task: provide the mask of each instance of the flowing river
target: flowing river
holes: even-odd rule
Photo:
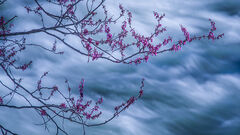
[[[42,73],[49,70],[49,77],[45,84],[62,84],[67,77],[72,87],[77,89],[80,79],[85,78],[85,92],[87,97],[95,99],[103,96],[103,102],[101,109],[103,113],[98,121],[103,121],[111,116],[114,112],[114,107],[125,101],[130,97],[137,94],[141,83],[141,78],[145,79],[144,93],[142,98],[132,105],[125,111],[112,121],[102,126],[85,128],[87,135],[240,135],[240,31],[240,0],[144,0],[127,0],[123,1],[107,0],[106,5],[110,13],[114,14],[118,3],[122,3],[123,6],[131,11],[133,15],[133,24],[140,33],[149,34],[153,28],[155,22],[153,11],[167,14],[161,23],[168,28],[166,35],[173,35],[175,41],[184,37],[180,28],[180,24],[186,27],[190,33],[198,35],[207,33],[210,26],[208,19],[210,18],[216,22],[217,32],[226,34],[222,39],[213,41],[211,40],[205,40],[195,41],[186,45],[179,52],[168,52],[150,57],[149,63],[143,63],[139,65],[132,65],[116,64],[103,60],[87,62],[86,58],[79,55],[64,47],[59,48],[67,52],[62,56],[56,56],[45,51],[39,52],[38,47],[23,55],[28,60],[32,59],[34,61],[32,69],[21,74],[25,77],[24,82],[28,87],[35,84]],[[36,119],[41,120],[33,111],[14,111],[10,109],[4,109],[0,108],[0,122],[6,124],[9,128],[19,132],[21,134],[31,134],[35,135],[52,134],[45,131],[43,126],[37,126]],[[9,8],[1,8],[1,14],[9,11],[9,16],[17,14],[19,23],[15,25],[15,31],[20,30],[23,28],[30,29],[38,26],[36,20],[26,16],[25,19],[29,19],[28,23],[24,24],[20,18],[27,14],[22,6],[28,1],[21,1],[9,0]],[[69,132],[74,135],[78,134],[82,134],[82,128],[75,125],[65,125]],[[45,43],[52,43],[49,41],[41,41]]]

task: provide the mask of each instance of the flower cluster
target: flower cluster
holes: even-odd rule
[[[65,97],[62,93],[57,86],[52,87],[44,87],[38,86],[41,88],[39,88],[40,90],[45,89],[52,89],[50,96],[47,98],[43,98],[41,93],[39,98],[45,101],[50,99],[50,98],[54,96],[53,93],[57,92],[61,94],[65,100],[65,102],[63,102],[56,106],[58,108],[63,112],[67,114],[70,113],[72,114],[68,117],[66,116],[62,116],[66,119],[72,119],[76,117],[86,118],[86,120],[92,119],[93,120],[99,117],[102,113],[99,109],[103,101],[103,98],[99,98],[95,103],[93,106],[92,102],[94,101],[90,100],[85,101],[84,98],[84,79],[82,79],[79,85],[79,96],[77,97],[73,95],[72,96],[72,91],[69,85],[67,80],[64,82],[67,84],[68,90],[68,97]],[[51,110],[42,109],[41,108],[40,113],[43,116],[47,116],[47,110],[49,111]],[[41,85],[41,79],[47,75],[47,72],[42,75],[40,81],[38,81],[38,85]]]
[[[67,12],[72,15],[74,15],[73,6],[72,4],[68,4],[67,7]]]
[[[48,72],[45,72],[40,78],[40,79],[37,83],[37,90],[41,93],[40,90],[42,87],[41,85],[42,81],[42,77],[43,79],[46,75],[47,77]],[[40,94],[40,95],[41,95],[41,94]]]
[[[114,18],[110,15],[105,5],[101,4],[105,1],[101,1],[98,6],[96,0],[86,2],[86,8],[87,14],[82,18],[77,18],[80,14],[77,12],[78,4],[84,1],[66,0],[58,0],[56,1],[50,1],[50,4],[61,7],[61,14],[55,14],[48,12],[44,10],[44,6],[37,2],[37,7],[33,8],[27,7],[26,6],[27,12],[34,12],[41,16],[41,20],[44,27],[44,14],[49,17],[55,20],[56,22],[55,26],[47,28],[43,27],[40,31],[45,31],[45,33],[56,38],[75,51],[83,55],[88,56],[88,61],[90,57],[92,61],[102,58],[117,63],[131,64],[133,63],[137,65],[143,62],[147,62],[151,56],[155,56],[161,53],[168,51],[178,51],[185,45],[195,40],[207,39],[215,40],[221,38],[225,35],[221,34],[215,36],[214,32],[216,31],[215,23],[213,20],[209,19],[211,26],[209,33],[202,36],[191,36],[187,29],[181,25],[181,31],[183,32],[185,39],[181,39],[172,44],[174,39],[170,36],[166,37],[160,37],[159,39],[160,34],[168,30],[163,26],[161,22],[165,15],[165,14],[160,15],[158,12],[154,11],[153,15],[157,23],[155,24],[154,31],[149,35],[145,35],[138,33],[134,27],[132,26],[133,22],[133,16],[130,10],[126,10],[120,3],[119,8],[120,12],[118,17]],[[69,35],[73,35],[80,39],[81,43],[80,42],[81,49],[79,49],[70,43],[63,39]],[[112,25],[117,23],[117,22],[121,18],[123,19],[121,27],[119,32],[114,33],[111,29]],[[104,17],[98,15],[96,10],[101,7],[102,7]],[[0,20],[0,25],[5,26],[5,21],[2,17]],[[166,45],[173,44],[167,49],[162,49],[163,46],[168,46]],[[54,45],[52,49],[52,53],[56,51],[56,46]],[[56,32],[51,33],[47,32],[48,30],[52,30]],[[28,66],[23,64],[22,69],[24,69]],[[129,38],[132,38],[131,42],[129,42]],[[162,39],[162,42],[157,40]],[[131,49],[133,51],[127,51]],[[96,7],[94,8],[96,2]]]
[[[80,45],[85,49],[80,50],[70,45],[70,43],[66,43],[66,41],[62,40],[64,44],[81,54],[88,56],[88,61],[90,57],[92,61],[102,58],[117,63],[131,64],[133,63],[137,65],[143,62],[147,62],[151,56],[156,56],[161,53],[168,51],[179,51],[182,47],[184,45],[193,41],[193,40],[206,38],[214,40],[221,38],[223,34],[217,35],[219,36],[214,36],[214,31],[216,30],[215,23],[211,20],[210,20],[212,28],[208,34],[201,36],[190,36],[190,34],[184,26],[180,26],[185,38],[173,43],[173,38],[169,36],[165,38],[161,37],[159,38],[160,34],[166,31],[166,27],[163,27],[161,22],[165,15],[165,14],[160,15],[159,13],[154,11],[153,15],[156,20],[157,24],[155,25],[154,30],[150,35],[145,35],[138,33],[134,27],[132,26],[133,22],[133,14],[128,10],[126,10],[120,3],[119,8],[120,12],[119,16],[115,19],[110,15],[105,5],[99,6],[97,7],[102,7],[103,12],[105,17],[103,19],[99,19],[96,11],[93,7],[93,3],[96,1],[92,1],[92,5],[89,3],[86,4],[86,8],[88,13],[83,19],[77,18],[77,13],[74,12],[77,7],[75,4],[82,1],[58,0],[59,5],[61,5],[63,10],[61,16],[57,16],[49,15],[50,17],[55,18],[62,18],[55,23],[61,25],[61,23],[66,22],[62,25],[64,25],[63,30],[55,30],[61,35],[62,33],[64,37],[67,35],[75,35],[80,39],[81,43]],[[123,19],[120,31],[115,33],[111,30],[111,26],[117,22],[121,18]],[[162,49],[163,46],[168,46],[166,45],[173,44],[167,49]],[[50,35],[60,39],[62,39],[56,34]],[[132,38],[131,42],[129,42],[128,38]],[[134,51],[129,52],[130,48]],[[31,9],[27,11],[35,11]],[[72,20],[67,19],[72,17]],[[162,42],[157,40],[162,39]]]
[[[173,44],[172,48],[170,49],[176,51],[180,50],[183,45],[184,45],[188,42],[189,43],[193,41],[194,40],[199,40],[207,38],[208,39],[214,40],[222,38],[224,35],[224,33],[220,34],[216,36],[215,37],[213,32],[216,31],[215,22],[213,20],[209,19],[209,20],[211,24],[211,28],[208,34],[200,36],[196,36],[190,37],[190,35],[188,31],[181,25],[181,29],[184,34],[185,38],[184,40],[179,40],[177,44]]]
[[[13,24],[8,25],[10,26],[7,25],[13,18],[7,21],[5,19],[2,15],[0,18],[0,36],[3,35],[1,36],[6,36],[4,35],[10,33],[11,29],[13,26]]]
[[[57,87],[56,85],[52,87],[51,96],[53,96],[53,95],[57,90],[58,92],[58,85]]]
[[[141,85],[138,95],[136,97],[134,96],[130,97],[126,102],[121,104],[122,105],[119,105],[114,108],[115,112],[115,116],[119,114],[121,112],[125,110],[137,100],[142,97],[143,93],[144,82],[144,78],[143,80],[142,78]]]
[[[92,100],[89,100],[84,103],[84,79],[82,79],[79,85],[79,96],[76,100],[74,97],[69,97],[69,102],[68,102],[71,113],[78,115],[81,114],[83,117],[84,115],[86,119],[95,119],[99,117],[102,113],[102,112],[97,113],[99,110],[99,105],[102,104],[103,100],[104,99],[100,98],[99,99],[91,109],[87,109],[91,106],[92,102]],[[59,105],[63,108],[66,108],[66,105],[64,104]]]
[[[21,65],[17,64],[17,65],[15,64],[17,60],[16,59],[16,55],[22,51],[25,50],[25,46],[15,46],[5,45],[6,41],[5,43],[4,41],[2,46],[0,46],[0,57],[2,61],[1,64],[2,67],[6,68],[6,69],[11,67],[15,69],[22,69],[20,70],[25,71],[32,63],[32,61],[30,61],[27,63]],[[13,41],[16,42],[18,41]]]
[[[166,27],[162,27],[161,21],[165,16],[165,14],[160,15],[156,12],[153,12],[154,16],[157,21],[157,25],[155,27],[154,32],[150,36],[146,36],[136,32],[132,25],[132,14],[129,10],[125,10],[122,5],[119,5],[120,13],[120,17],[127,15],[127,20],[122,21],[121,29],[120,33],[112,34],[110,27],[110,23],[115,23],[111,17],[107,19],[108,13],[105,6],[103,6],[104,12],[106,16],[105,23],[101,20],[95,21],[90,17],[83,26],[84,28],[82,32],[80,37],[85,45],[88,52],[88,56],[92,57],[92,60],[95,60],[99,58],[103,58],[104,56],[109,55],[108,59],[112,57],[111,61],[118,63],[133,64],[131,63],[138,64],[148,61],[150,55],[154,56],[165,51],[179,51],[182,47],[184,45],[193,41],[193,40],[200,39],[207,37],[213,40],[221,38],[225,34],[221,34],[215,37],[213,33],[216,29],[215,24],[212,20],[210,20],[212,28],[208,34],[203,36],[195,37],[197,36],[191,37],[186,28],[181,25],[180,26],[185,38],[186,39],[180,40],[179,39],[176,43],[172,43],[174,39],[170,36],[169,36],[158,43],[153,43],[154,39],[162,33],[166,31]],[[109,52],[102,49],[103,44],[107,44],[112,52],[112,53],[117,51],[121,54],[121,58],[119,59],[115,57]],[[103,31],[106,35],[106,39],[102,38],[101,40],[97,40],[90,37],[99,33],[103,33]],[[126,49],[131,47],[135,47],[139,50],[135,53],[128,55]],[[125,39],[130,35],[136,41],[131,43],[125,43]],[[90,31],[86,28],[88,26],[99,26],[96,30]],[[161,50],[161,46],[166,46],[171,43],[173,44],[169,49]],[[103,53],[99,53],[100,50]]]
[[[24,64],[16,68],[17,69],[21,69],[23,71],[27,69],[32,63],[32,61],[28,62],[30,63]]]

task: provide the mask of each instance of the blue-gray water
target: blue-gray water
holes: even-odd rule
[[[25,85],[30,88],[36,83],[40,75],[46,71],[50,72],[49,80],[48,84],[61,84],[67,77],[72,85],[76,88],[81,78],[85,78],[86,82],[86,86],[85,91],[88,96],[94,99],[102,96],[104,100],[102,107],[103,111],[102,120],[109,117],[113,113],[114,107],[138,92],[141,79],[145,77],[145,84],[143,97],[118,117],[109,123],[100,127],[92,127],[86,129],[88,135],[200,135],[240,135],[240,31],[240,1],[238,0],[168,0],[127,0],[123,1],[109,0],[105,3],[113,15],[120,2],[133,13],[133,24],[139,32],[149,34],[153,27],[155,21],[151,11],[156,11],[167,14],[162,24],[167,26],[168,34],[174,35],[176,40],[183,37],[178,24],[186,26],[191,33],[198,34],[207,33],[210,26],[208,19],[211,18],[216,22],[217,32],[225,34],[224,38],[217,41],[196,41],[183,47],[182,51],[176,52],[168,52],[155,57],[151,57],[150,61],[137,66],[131,65],[114,64],[106,61],[87,62],[86,58],[79,55],[64,47],[59,49],[67,52],[62,56],[53,55],[37,48],[32,48],[22,56],[29,60],[34,60],[31,70],[23,73]],[[34,115],[34,111],[16,111],[0,108],[0,123],[5,125],[14,131],[27,135],[32,134],[36,135],[49,134],[40,126],[36,126],[37,115]],[[25,1],[8,0],[9,7],[1,9],[0,15],[18,15],[17,23],[14,30],[27,30],[38,27],[36,18],[26,17],[26,10],[23,8],[25,4],[32,4]],[[81,126],[66,125],[69,132],[73,134],[81,134]],[[40,42],[46,44],[52,43],[53,40],[41,40],[37,37],[34,38]],[[14,102],[19,102],[21,99],[15,99]],[[5,78],[1,74],[1,80]]]

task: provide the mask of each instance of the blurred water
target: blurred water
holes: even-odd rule
[[[32,79],[37,79],[45,71],[50,71],[50,83],[58,84],[63,82],[65,77],[69,79],[72,85],[77,85],[82,77],[86,79],[86,93],[89,97],[96,98],[100,96],[104,97],[102,121],[113,113],[113,107],[137,93],[139,88],[141,79],[145,77],[144,97],[111,122],[103,126],[99,127],[87,128],[86,130],[88,135],[149,135],[240,135],[240,33],[240,1],[236,0],[187,0],[183,1],[177,0],[150,0],[112,1],[108,0],[106,4],[113,15],[118,2],[133,12],[134,24],[139,32],[147,33],[151,31],[154,24],[154,19],[152,15],[152,11],[156,11],[167,14],[163,22],[168,29],[168,34],[174,35],[176,40],[183,36],[179,28],[179,24],[186,26],[190,32],[196,34],[207,33],[209,26],[208,18],[212,19],[216,22],[217,32],[221,33],[225,32],[225,37],[218,41],[197,41],[186,46],[179,52],[170,52],[162,54],[156,57],[152,57],[149,62],[137,66],[116,64],[104,61],[100,61],[87,63],[86,59],[71,51],[66,48],[61,48],[67,52],[62,56],[55,56],[43,51],[40,54],[38,49],[33,49],[25,54],[26,60],[30,57],[35,60],[32,70],[23,74],[26,78],[25,83],[30,86],[33,84]],[[43,127],[35,126],[33,120],[38,119],[30,112],[3,110],[0,107],[0,123],[6,123],[11,128],[24,134],[47,134],[42,132]],[[29,1],[19,1],[9,0],[10,9],[1,9],[2,13],[9,12],[9,15],[18,14],[19,27],[15,30],[21,29],[23,24],[26,29],[34,27],[37,27],[35,20],[30,20],[26,25],[19,19],[25,15],[25,13],[21,6],[25,4],[30,4]],[[80,134],[81,128],[74,126],[68,125],[72,134]],[[26,113],[30,114],[31,117],[24,115]],[[40,41],[46,43],[51,41]]]

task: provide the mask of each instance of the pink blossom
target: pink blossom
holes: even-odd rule
[[[98,45],[99,45],[99,41],[96,41],[95,44]]]
[[[62,108],[66,108],[66,104],[65,103],[61,103],[63,104],[60,104],[61,109]]]
[[[92,43],[92,38],[89,37],[87,41],[90,43]]]
[[[136,98],[132,96],[132,98],[131,96],[127,102],[126,108],[127,106],[127,108],[132,104],[134,103],[136,99],[134,99]]]
[[[91,52],[90,51],[92,50],[92,48],[89,43],[86,43],[86,47],[87,51]]]
[[[128,22],[131,26],[132,19],[131,21],[132,15],[132,14],[129,10],[128,15]]]
[[[215,23],[215,22],[210,19],[209,20],[211,24],[211,32],[215,31],[216,30]]]
[[[217,39],[222,38],[224,35],[224,33],[220,34],[217,36]]]
[[[208,39],[210,39],[214,40],[215,39],[214,35],[212,31],[210,31],[208,37]]]
[[[0,97],[0,104],[3,104],[3,100],[1,96]]]
[[[120,16],[123,16],[125,12],[125,11],[122,5],[120,3],[119,8],[121,11]]]
[[[103,102],[103,98],[102,97],[100,98],[99,99],[96,104],[101,104]]]
[[[139,96],[140,98],[143,94],[143,92],[142,88],[139,92]]]
[[[84,79],[82,79],[79,86],[80,97],[83,98],[83,93],[84,83]]]
[[[27,12],[28,14],[31,10],[30,7],[25,6],[24,8],[28,11]]]
[[[47,115],[46,111],[44,110],[40,110],[41,115],[43,116]]]
[[[90,119],[91,118],[91,114],[87,113],[84,113],[82,114],[86,116],[86,119]]]
[[[149,56],[147,54],[144,58],[145,61],[147,62],[149,58]]]
[[[112,34],[108,33],[107,36],[107,40],[110,40],[112,38]]]
[[[102,52],[101,55],[94,47],[94,50],[92,56],[91,54],[93,62],[95,60],[96,60],[102,56]]]
[[[3,15],[2,17],[1,15],[0,22],[0,26],[3,26],[5,22],[4,19]]]
[[[190,39],[189,33],[186,29],[186,28],[181,25],[181,29],[184,34],[185,37],[188,42]]]
[[[106,25],[105,26],[105,32],[108,33],[110,32],[110,28]]]
[[[36,10],[41,10],[41,7],[37,7]]]
[[[68,4],[67,7],[68,9],[67,10],[69,14],[74,15],[73,6],[72,4]]]
[[[86,35],[88,34],[88,30],[86,29],[84,29],[83,34]]]
[[[25,64],[19,67],[16,68],[18,69],[22,69],[22,71],[26,70],[32,63],[32,61],[31,61],[27,64]],[[14,52],[13,55],[10,56],[16,55],[15,54]]]
[[[59,89],[58,88],[57,86],[53,86],[52,88],[51,95],[52,97],[54,93],[55,92]]]
[[[91,117],[92,120],[93,118],[93,120],[99,117],[102,113],[103,112],[99,112],[99,113]]]

